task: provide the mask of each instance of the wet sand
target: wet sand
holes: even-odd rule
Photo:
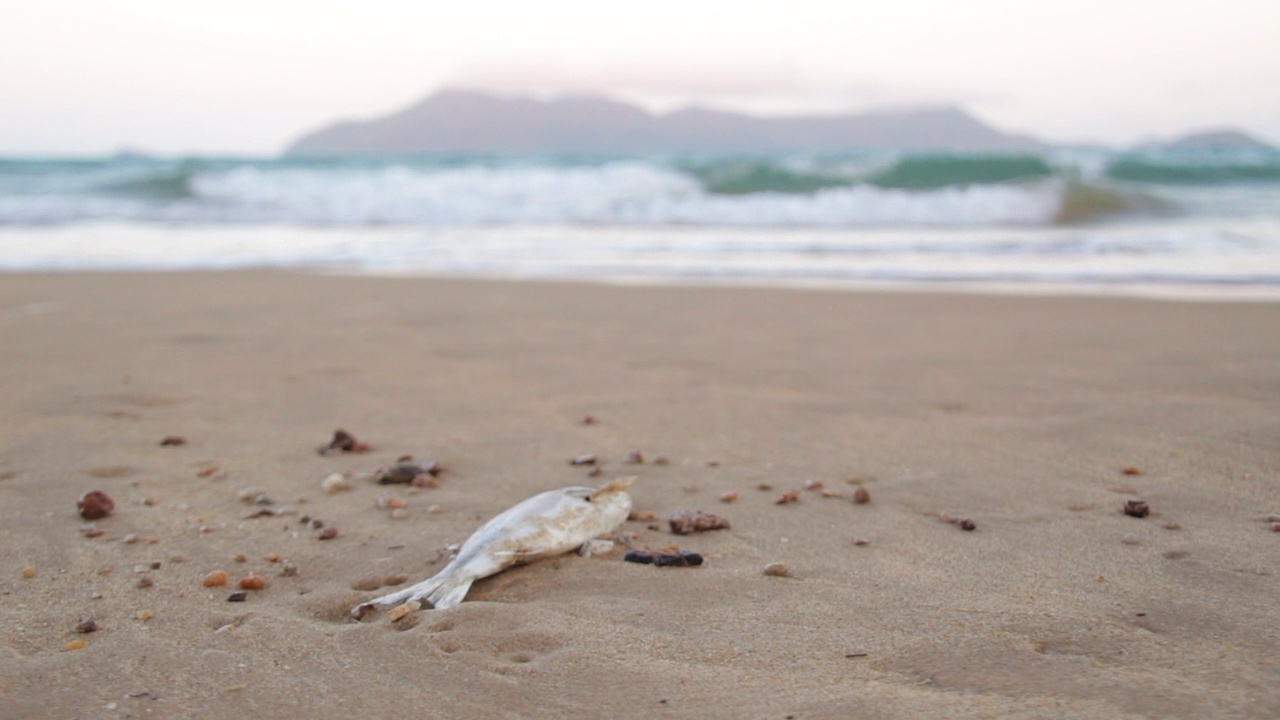
[[[1275,717],[1280,711],[1275,639],[1280,623],[1280,537],[1264,519],[1280,510],[1280,303],[982,296],[333,277],[244,271],[240,273],[0,275],[0,608],[0,717],[9,718],[214,717],[654,717],[746,718],[1085,717]],[[478,583],[462,606],[390,623],[382,613],[355,624],[346,611],[379,592],[352,588],[370,578],[430,576],[483,520],[541,490],[633,474],[635,507],[665,516],[694,508],[728,516],[733,528],[683,537],[627,522],[643,546],[678,545],[706,556],[702,568],[661,568],[622,562],[622,553],[538,561]],[[367,483],[331,496],[320,489],[327,474],[367,470],[407,453],[445,466],[440,488],[394,491],[409,502],[405,519],[375,503],[386,488]],[[200,582],[216,569],[268,581],[238,604]],[[118,507],[87,536],[74,501],[92,488],[110,493]],[[237,492],[251,486],[300,514],[249,519]],[[316,451],[341,426],[372,445],[370,453],[321,456]],[[596,480],[567,460],[585,452],[600,456],[605,474]],[[340,531],[329,541],[298,520],[304,513]],[[1141,520],[1120,512],[1127,500],[1143,499],[1152,513]],[[770,562],[786,562],[793,578],[764,576]],[[870,504],[850,502],[858,483],[870,492]],[[642,451],[645,464],[624,465],[629,450]],[[74,632],[88,614],[99,630]],[[803,487],[816,480],[840,498]],[[973,520],[971,533],[944,518]],[[775,504],[790,489],[800,501]]]

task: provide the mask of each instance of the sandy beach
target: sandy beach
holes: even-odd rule
[[[0,275],[0,609],[0,718],[563,718],[1276,717],[1280,712],[1276,640],[1280,621],[1280,535],[1265,518],[1280,511],[1280,303],[592,285],[238,272],[229,273]],[[660,568],[623,562],[622,554],[542,560],[479,582],[462,605],[391,622],[381,612],[356,624],[347,610],[379,593],[376,579],[429,577],[481,522],[538,491],[635,474],[634,505],[659,519],[626,523],[642,546],[678,545],[706,557],[701,568]],[[350,491],[326,494],[320,484],[330,473],[358,474],[407,454],[443,465],[439,488],[390,488],[408,504],[400,519],[376,503],[387,488],[357,480]],[[724,514],[731,529],[674,537],[662,520],[686,508]],[[201,580],[214,570],[267,581],[238,604]],[[110,494],[116,511],[86,527],[75,500],[90,489]],[[317,454],[338,427],[371,444],[367,454]],[[586,452],[601,458],[599,479],[568,460]],[[247,505],[237,495],[258,487],[274,504]],[[1127,500],[1150,505],[1144,519],[1122,513]],[[302,515],[339,531],[325,541]],[[792,577],[765,576],[773,562],[786,563]],[[246,518],[262,506],[297,513]],[[872,501],[851,502],[859,485]],[[75,630],[90,615],[97,631]]]

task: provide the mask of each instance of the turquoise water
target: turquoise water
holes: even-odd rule
[[[524,277],[673,278],[880,283],[1043,284],[1280,288],[1280,152],[1112,153],[1092,149],[1017,155],[879,154],[637,157],[412,157],[368,159],[150,158],[0,159],[0,269],[192,269],[260,266]]]

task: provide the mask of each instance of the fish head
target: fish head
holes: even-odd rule
[[[591,504],[604,519],[606,524],[615,527],[625,521],[630,512],[632,505],[632,500],[629,494],[625,491],[637,477],[629,476],[613,480],[600,487],[582,495],[584,501]]]

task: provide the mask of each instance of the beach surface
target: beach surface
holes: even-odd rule
[[[1280,511],[1280,304],[538,283],[235,272],[229,273],[0,275],[0,714],[2,718],[557,718],[1278,717],[1277,632],[1280,627],[1280,535],[1265,518]],[[540,560],[477,583],[459,608],[353,622],[348,609],[389,589],[356,589],[432,575],[481,522],[536,492],[635,474],[634,506],[658,519],[625,523],[641,546],[677,545],[706,557],[697,569],[624,563],[621,552]],[[348,492],[325,493],[327,475],[366,471],[405,455],[442,464],[439,488],[385,487],[356,479]],[[675,537],[664,519],[687,508],[725,515],[732,528]],[[116,511],[86,527],[75,500],[90,489],[110,494]],[[369,453],[318,454],[337,427],[371,444]],[[237,604],[224,599],[251,572],[267,583]],[[597,454],[604,474],[593,479],[571,457]],[[376,501],[387,491],[408,502],[399,519]],[[237,494],[256,487],[275,504],[247,505]],[[223,569],[233,586],[206,588],[201,579]],[[1138,498],[1151,508],[1143,519],[1121,511]],[[792,577],[765,576],[769,563],[785,563]],[[303,515],[339,532],[328,540]],[[246,518],[263,507],[296,513]],[[87,615],[98,630],[75,632]],[[859,485],[871,502],[851,502]]]

